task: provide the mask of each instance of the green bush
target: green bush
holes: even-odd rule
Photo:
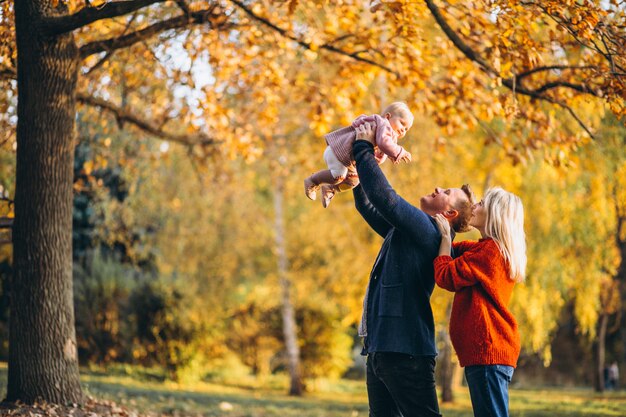
[[[75,263],[74,273],[76,324],[79,355],[82,364],[94,364],[105,366],[115,363],[125,363],[151,367],[160,367],[167,378],[178,381],[200,380],[205,374],[208,355],[215,355],[215,329],[210,329],[203,318],[205,309],[198,294],[179,282],[138,272],[134,269],[102,255],[96,251],[86,268]]]
[[[302,370],[304,378],[326,377],[338,379],[352,363],[350,355],[353,340],[348,334],[348,329],[342,325],[337,312],[319,305],[296,306],[296,315]],[[239,307],[230,317],[230,329],[227,344],[229,348],[238,354],[244,364],[250,367],[257,376],[284,370],[287,366],[280,306],[264,306],[254,300]]]
[[[144,366],[159,365],[164,368],[169,378],[176,381],[199,380],[203,375],[207,354],[206,343],[209,336],[200,311],[194,307],[195,295],[181,285],[158,280],[145,282],[134,290],[130,298],[130,312],[129,319],[134,331],[132,353],[134,361]]]
[[[87,267],[74,263],[74,294],[77,341],[80,363],[93,363],[104,365],[113,361],[126,361],[130,359],[129,352],[129,343],[131,339],[128,329],[125,325],[129,298],[134,286],[134,280],[130,269],[118,262],[101,255],[99,250],[94,250]]]
[[[349,334],[349,329],[342,325],[339,315],[335,312],[326,310],[321,306],[307,306],[296,309],[296,320],[298,324],[302,363],[305,377],[325,377],[333,379],[340,378],[352,363],[351,353],[353,339]]]

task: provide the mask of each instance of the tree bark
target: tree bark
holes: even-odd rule
[[[81,402],[83,397],[80,385],[75,334],[72,289],[72,197],[76,84],[79,64],[77,48],[72,35],[48,36],[42,33],[41,22],[44,17],[63,12],[44,0],[20,0],[15,3],[15,21],[18,57],[17,161],[16,170],[15,217],[13,232],[13,252],[14,270],[11,299],[7,400],[30,403],[39,400],[63,404]]]
[[[617,225],[615,235],[616,244],[620,255],[620,264],[614,279],[619,282],[621,302],[621,318],[626,318],[626,238],[622,238],[623,234],[623,229],[626,228],[626,213],[623,206],[614,194],[616,211],[617,211]],[[619,325],[619,332],[621,337],[622,357],[622,363],[626,363],[626,334],[626,319],[622,319]]]
[[[452,347],[448,331],[446,330],[440,330],[440,338],[443,342],[444,346],[441,352],[441,356],[438,361],[438,365],[440,368],[442,403],[450,403],[454,401],[454,395],[453,386],[455,366],[452,360]]]
[[[447,328],[442,328],[439,333],[440,342],[443,342],[443,349],[441,350],[441,354],[437,362],[442,393],[442,402],[446,403],[450,403],[454,401],[454,394],[453,387],[454,383],[455,365],[452,361],[453,351],[452,344],[450,338],[449,332]],[[452,302],[450,302],[447,309],[446,315],[448,318],[447,322],[449,322],[451,311]]]
[[[287,354],[290,377],[290,387],[289,394],[296,396],[302,395],[304,388],[302,380],[300,364],[300,352],[297,339],[297,329],[294,310],[291,298],[291,283],[288,276],[288,262],[287,258],[284,219],[283,203],[284,185],[284,176],[279,172],[275,175],[274,196],[275,222],[275,240],[277,256],[277,262],[278,276],[281,289],[282,309],[283,330]]]
[[[605,359],[605,345],[608,321],[608,315],[603,313],[600,317],[598,323],[598,328],[595,357],[595,370],[594,387],[596,392],[603,392],[605,389],[604,377]]]

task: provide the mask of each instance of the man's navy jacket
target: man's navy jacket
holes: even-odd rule
[[[353,189],[356,208],[372,229],[385,239],[370,275],[365,321],[367,335],[364,340],[363,354],[375,352],[395,352],[418,356],[437,356],[435,342],[434,323],[430,300],[435,285],[434,278],[433,260],[438,255],[441,235],[433,218],[405,200],[395,192],[380,169],[374,157],[373,144],[357,139],[352,147],[361,184]]]

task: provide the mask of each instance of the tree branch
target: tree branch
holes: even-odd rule
[[[499,76],[498,72],[484,60],[470,47],[458,35],[449,25],[441,13],[438,7],[435,5],[433,0],[425,0],[427,6],[437,23],[449,39],[454,45],[458,49],[470,60],[480,65],[481,69],[489,74]]]
[[[4,217],[0,217],[0,229],[8,229],[12,228],[14,218]],[[0,241],[0,243],[6,243],[6,241]]]
[[[583,130],[588,134],[590,138],[595,140],[596,139],[594,135],[581,119],[576,114],[573,109],[566,104],[555,100],[556,101],[551,101],[555,104],[559,105],[560,107],[565,109],[576,121]]]
[[[268,19],[258,16],[248,7],[242,2],[238,0],[229,0],[246,13],[247,15],[278,33],[282,36],[290,40],[295,42],[306,49],[310,50],[314,49],[311,43],[305,42],[269,21]],[[360,57],[356,53],[352,53],[333,46],[330,44],[317,45],[317,49],[321,49],[349,57],[357,61],[363,62],[379,68],[399,78],[400,74],[389,67],[367,58]]]
[[[7,67],[4,66],[0,67],[0,79],[3,80],[17,80],[17,72],[15,68]]]
[[[164,2],[168,0],[118,0],[104,3],[101,7],[95,7],[89,5],[70,15],[48,17],[42,20],[42,24],[45,31],[51,35],[58,35],[67,33],[90,24],[99,20],[121,16],[140,9],[155,3]]]
[[[610,61],[611,65],[611,69],[614,74],[616,71],[616,65],[613,57],[613,53],[611,49],[608,45],[605,39],[605,35],[604,33],[600,33],[601,40],[603,44],[608,52],[608,57]]]
[[[548,66],[544,66],[536,67],[521,73],[517,74],[516,75],[517,82],[520,82],[522,79],[539,72],[555,70],[574,70],[572,71],[580,70],[584,70],[597,69],[597,67],[591,65],[583,66],[561,65],[552,65]]]
[[[189,11],[188,6],[181,0],[176,1],[182,10],[188,9],[184,15],[158,22],[145,28],[129,34],[108,39],[90,42],[80,47],[80,56],[84,58],[96,53],[107,52],[127,47],[167,30],[184,27],[190,24],[199,24],[207,22],[219,22],[215,25],[221,28],[234,27],[234,24],[226,25],[221,15],[211,14],[216,6],[201,11]],[[241,2],[236,0],[230,0],[252,18],[298,44],[306,49],[313,50],[312,44],[303,41],[290,34],[285,30],[280,28],[268,20],[257,15]],[[360,56],[363,51],[355,52],[349,52],[336,47],[330,44],[318,45],[318,49],[322,49],[349,57],[355,60],[375,66],[398,77],[401,75],[392,69],[371,59]],[[150,0],[154,3],[162,0]]]
[[[77,101],[83,104],[102,109],[107,111],[112,114],[118,121],[125,122],[132,124],[143,131],[161,139],[182,144],[186,146],[202,145],[206,146],[209,145],[213,146],[221,142],[219,142],[203,133],[199,133],[195,135],[187,135],[175,134],[165,131],[150,121],[136,115],[131,112],[116,105],[108,101],[82,93],[77,93]]]
[[[621,72],[626,72],[626,70],[621,66],[614,63],[611,51],[607,48],[607,52],[602,51],[594,40],[590,38],[591,45],[581,40],[577,33],[570,27],[571,23],[566,18],[562,18],[553,14],[544,6],[540,3],[531,1],[522,1],[521,4],[527,6],[534,6],[539,8],[552,20],[567,31],[571,35],[573,39],[581,45],[594,51],[601,55],[610,63],[618,68]],[[613,72],[615,72],[615,67],[613,67]]]
[[[563,86],[564,87],[572,88],[578,91],[595,95],[592,91],[583,86],[561,82],[549,83],[535,90],[531,90],[523,87],[517,84],[515,75],[511,78],[503,79],[498,71],[487,62],[475,51],[461,39],[461,37],[450,27],[433,0],[424,0],[427,6],[437,23],[449,39],[454,45],[458,49],[468,58],[479,65],[479,68],[488,74],[502,79],[502,85],[508,88],[515,94],[519,94],[540,100],[546,101],[564,108],[576,121],[591,138],[596,139],[590,130],[567,104],[542,93],[549,89]]]
[[[176,0],[176,2],[178,6],[186,15],[190,15],[191,13],[191,11],[188,4],[184,1],[186,0]]]
[[[544,92],[555,88],[564,87],[572,89],[578,91],[582,93],[593,95],[599,97],[598,93],[597,93],[591,89],[584,85],[576,84],[571,83],[563,81],[552,81],[544,84],[538,88],[533,90],[536,93],[540,94]]]
[[[91,74],[94,71],[102,66],[114,54],[115,50],[111,50],[106,53],[104,57],[103,57],[86,72],[87,75]],[[124,30],[121,35],[125,35],[128,31],[135,20],[137,18],[138,12],[135,12],[132,16],[128,21]]]
[[[168,30],[180,28],[193,24],[201,24],[207,22],[211,23],[214,28],[221,28],[232,27],[233,25],[225,25],[225,21],[214,24],[212,22],[220,16],[211,15],[215,7],[207,9],[193,12],[187,15],[183,15],[160,21],[142,29],[128,34],[112,38],[90,42],[80,47],[80,54],[83,59],[93,54],[103,52],[108,52],[127,47],[160,33]]]

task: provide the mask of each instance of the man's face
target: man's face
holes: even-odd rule
[[[449,188],[445,189],[437,187],[433,193],[421,197],[420,202],[420,208],[426,213],[432,216],[436,214],[441,213],[453,208],[457,202],[463,199],[467,199],[465,192],[459,188]]]

